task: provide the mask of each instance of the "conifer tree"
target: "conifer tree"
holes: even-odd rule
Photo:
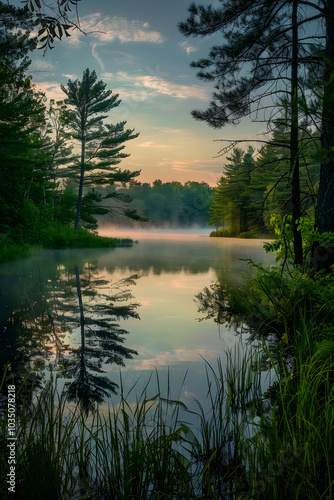
[[[33,26],[31,20],[23,9],[17,9],[0,1],[0,160],[0,203],[1,211],[0,232],[9,236],[15,240],[19,239],[27,228],[24,211],[29,210],[29,224],[33,223],[33,204],[24,203],[24,195],[31,176],[32,169],[36,162],[34,152],[40,145],[38,130],[39,126],[45,121],[45,107],[42,95],[35,90],[27,73],[30,63],[28,53],[36,47],[36,41],[29,36]]]
[[[317,67],[318,73],[322,72],[323,62],[319,56],[321,52],[323,34],[315,39],[312,32],[312,23],[320,23],[325,17],[328,32],[329,20],[328,8],[333,7],[333,0],[315,3],[302,0],[220,0],[221,7],[217,8],[191,5],[189,9],[190,15],[187,21],[179,24],[181,32],[187,36],[205,36],[219,32],[222,32],[223,44],[212,47],[208,57],[191,64],[200,70],[198,76],[205,80],[214,81],[216,90],[213,95],[213,99],[207,111],[193,111],[193,118],[206,121],[213,128],[219,128],[227,124],[236,124],[245,116],[251,116],[272,125],[277,109],[278,96],[288,96],[291,112],[289,116],[290,130],[290,138],[286,145],[290,153],[291,186],[293,198],[293,213],[295,264],[303,264],[301,235],[298,229],[298,221],[301,215],[298,131],[300,112],[299,101],[307,102],[307,94],[297,95],[302,89],[299,83],[298,69],[301,65]],[[302,38],[300,34],[301,28],[305,28]]]
[[[131,182],[139,175],[140,171],[133,172],[120,170],[115,167],[121,160],[129,155],[122,152],[126,141],[136,138],[139,134],[132,129],[125,129],[126,121],[115,124],[103,124],[110,111],[119,106],[120,102],[118,94],[113,94],[111,90],[106,90],[106,84],[101,80],[97,80],[96,72],[86,69],[83,73],[82,80],[69,80],[66,88],[63,84],[61,88],[66,95],[65,103],[68,107],[67,121],[72,133],[73,138],[79,141],[81,150],[80,160],[72,166],[79,168],[80,174],[75,173],[75,177],[79,177],[79,187],[75,225],[75,232],[78,231],[84,184],[92,186],[112,185],[116,182],[126,183]]]

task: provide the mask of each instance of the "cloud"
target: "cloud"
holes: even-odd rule
[[[137,144],[135,145],[139,147],[152,148],[174,148],[179,146],[160,144],[156,143],[152,141],[147,141],[142,143]]]
[[[165,134],[179,134],[183,131],[180,129],[173,128],[158,126],[154,126],[156,127],[152,127],[152,129],[157,130]]]
[[[66,96],[63,91],[62,91],[58,82],[37,82],[36,85],[37,88],[45,93],[48,99],[54,99],[55,101],[59,101],[63,100],[67,97]]]
[[[93,56],[96,60],[100,66],[103,72],[104,70],[105,72],[105,66],[103,61],[99,55],[97,49],[97,48],[99,45],[98,43],[94,43],[92,46],[92,54]]]
[[[198,48],[192,45],[189,45],[188,41],[182,41],[184,42],[179,42],[179,44],[178,45],[186,51],[187,55],[188,55],[193,52],[195,52],[199,49]]]
[[[74,80],[78,78],[76,74],[63,74],[63,76],[69,79]]]
[[[113,81],[122,83],[126,87],[132,87],[132,98],[135,100],[141,101],[153,96],[160,95],[165,95],[182,99],[195,98],[203,100],[208,100],[209,96],[206,89],[198,85],[182,85],[166,79],[159,74],[159,69],[157,69],[156,74],[151,73],[147,75],[131,75],[121,71],[114,73],[104,73],[103,78],[108,79],[112,79]],[[124,97],[124,91],[120,90]]]
[[[90,15],[84,16],[81,20],[80,27],[82,31],[91,37],[93,37],[102,43],[110,42],[118,40],[122,43],[135,42],[160,44],[164,42],[163,36],[157,31],[151,30],[149,23],[137,20],[131,20],[118,16],[110,17],[98,12]],[[71,36],[67,42],[77,45],[81,43],[82,35],[79,30],[71,30]]]
[[[135,85],[142,86],[146,88],[151,89],[153,94],[162,94],[184,99],[189,98],[196,98],[206,100],[208,96],[205,89],[197,85],[188,86],[186,85],[181,85],[164,79],[157,76],[152,76],[149,75],[145,76],[139,76],[136,80]]]
[[[204,160],[189,160],[185,161],[175,160],[171,162],[171,167],[173,170],[182,171],[193,172],[202,171],[206,172],[210,171],[222,175],[223,168],[221,162],[214,160],[202,159]]]
[[[29,69],[29,72],[33,74],[38,73],[47,73],[54,69],[54,65],[52,63],[45,60],[43,60],[39,59],[41,58],[35,57],[33,62]]]

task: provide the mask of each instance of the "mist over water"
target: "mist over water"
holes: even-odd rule
[[[101,379],[101,399],[104,387],[115,387],[121,370],[126,388],[140,379],[144,385],[151,370],[158,370],[162,385],[169,369],[173,387],[178,390],[187,370],[188,374],[180,395],[174,394],[189,405],[194,397],[205,400],[206,394],[204,358],[214,366],[226,349],[233,348],[239,341],[233,330],[224,325],[219,326],[212,320],[200,322],[196,295],[218,280],[228,283],[239,284],[250,270],[245,259],[251,258],[256,262],[272,264],[275,256],[266,254],[261,240],[244,240],[229,238],[209,238],[210,228],[142,230],[109,226],[102,228],[100,234],[122,238],[127,237],[139,242],[130,247],[47,251],[40,255],[10,264],[0,266],[0,296],[4,298],[2,310],[3,325],[13,322],[12,330],[6,329],[5,345],[17,338],[25,351],[14,350],[11,364],[25,373],[39,374],[41,384],[46,375],[42,368],[50,367],[66,380],[73,376],[79,388],[82,374],[79,370],[85,360],[86,372],[94,382]],[[27,341],[32,330],[39,346],[38,359]],[[62,357],[71,369],[67,374],[58,362]],[[115,395],[110,395],[104,401],[112,405]],[[133,283],[124,281],[135,275]],[[95,370],[99,363],[100,372]],[[65,343],[70,351],[66,352]],[[84,323],[79,320],[84,316]]]
[[[135,240],[146,239],[196,239],[204,237],[208,238],[212,230],[212,227],[204,226],[201,227],[195,226],[185,228],[183,227],[174,227],[167,224],[162,227],[158,227],[151,225],[137,224],[131,227],[116,225],[106,225],[99,228],[99,235],[108,237],[131,238]]]

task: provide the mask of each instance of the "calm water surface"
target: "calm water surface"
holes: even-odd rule
[[[1,319],[1,366],[10,361],[10,369],[18,381],[27,375],[35,379],[42,386],[52,373],[59,378],[60,387],[71,381],[70,397],[74,400],[96,398],[105,404],[115,400],[120,384],[120,371],[126,392],[136,383],[139,391],[153,371],[158,371],[162,392],[166,386],[169,377],[174,397],[179,397],[189,405],[194,398],[204,399],[206,391],[204,358],[215,367],[218,356],[224,358],[224,352],[241,341],[233,330],[210,321],[201,321],[195,296],[219,278],[231,282],[241,282],[244,274],[248,272],[248,265],[242,259],[252,258],[256,262],[273,263],[273,256],[265,254],[260,240],[210,239],[206,233],[132,233],[126,234],[139,241],[131,248],[61,251],[48,251],[39,256],[0,266]],[[156,392],[155,374],[151,380],[152,391]],[[135,399],[134,392],[129,397]]]

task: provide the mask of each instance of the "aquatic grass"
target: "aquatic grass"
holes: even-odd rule
[[[183,378],[176,396],[167,372],[166,389],[162,390],[162,380],[157,371],[152,372],[140,390],[138,380],[127,390],[121,373],[119,400],[103,415],[95,404],[91,414],[84,413],[79,406],[67,405],[65,391],[58,395],[55,384],[50,381],[29,407],[20,410],[18,425],[18,441],[17,480],[18,498],[113,499],[162,499],[166,500],[223,499],[304,499],[316,500],[333,498],[334,480],[334,424],[333,353],[321,338],[321,326],[307,319],[302,310],[295,334],[297,344],[287,352],[284,347],[280,359],[266,346],[240,346],[226,353],[225,359],[218,359],[216,367],[205,361],[207,392],[205,402],[195,398],[195,409],[189,409],[182,401]],[[274,383],[265,391],[268,384],[261,370],[261,357],[265,351],[274,371]],[[6,498],[5,470],[7,457],[3,454],[1,462],[1,495]],[[5,451],[6,424],[2,422],[0,448]],[[293,364],[286,363],[286,355],[293,356]]]
[[[182,439],[182,435],[185,431],[185,427],[178,419],[178,408],[186,409],[181,401],[170,399],[170,385],[168,376],[166,397],[161,397],[159,377],[156,384],[158,391],[154,396],[148,397],[147,393],[152,374],[134,403],[130,405],[127,401],[134,390],[135,385],[125,394],[121,378],[121,399],[117,406],[110,409],[106,418],[96,413],[93,427],[96,434],[96,447],[94,453],[94,463],[96,467],[91,479],[95,490],[94,498],[192,498],[188,469],[189,461],[181,452],[178,446]]]
[[[37,398],[32,410],[20,424],[18,438],[21,450],[21,461],[18,473],[22,498],[50,498],[50,491],[52,491],[51,498],[59,498],[73,493],[75,486],[75,479],[72,473],[76,463],[74,443],[75,443],[75,432],[79,417],[78,408],[72,412],[66,411],[66,393],[59,395],[51,380]]]
[[[277,362],[268,348],[268,353],[279,381],[272,396],[270,407],[262,414],[257,434],[248,440],[246,452],[248,455],[249,475],[252,479],[253,494],[256,498],[273,499],[289,498],[294,499],[316,499],[333,498],[334,492],[334,369],[333,351],[324,358],[324,350],[317,348],[317,339],[321,338],[321,326],[311,321],[305,321],[305,316],[301,309],[299,326],[296,332],[296,343],[292,348],[294,356],[292,370],[288,370],[284,356]]]
[[[73,446],[74,440],[74,431],[78,417],[77,412],[71,413],[65,411],[66,401],[65,392],[59,396],[51,380],[40,394],[34,397],[33,402],[28,409],[19,412],[17,421],[16,460],[16,498],[21,499],[37,498],[36,499],[71,497],[75,487],[75,480],[73,473],[75,458]],[[4,450],[7,442],[7,422],[5,417],[2,422],[1,435],[1,445]],[[1,490],[2,498],[7,498],[8,493],[5,482],[1,481]],[[1,465],[8,471],[7,454],[3,453]],[[18,389],[18,393],[24,389],[24,382]]]
[[[256,402],[262,395],[262,388],[263,378],[259,369],[260,352],[238,344],[234,350],[225,352],[225,366],[219,357],[216,369],[205,360],[206,376],[208,389],[207,396],[207,404],[204,405],[196,398],[198,420],[193,439],[191,453],[196,460],[197,478],[197,483],[200,487],[203,498],[231,498],[235,495],[244,494],[248,489],[248,483],[242,442],[250,435],[254,434],[253,427]]]

